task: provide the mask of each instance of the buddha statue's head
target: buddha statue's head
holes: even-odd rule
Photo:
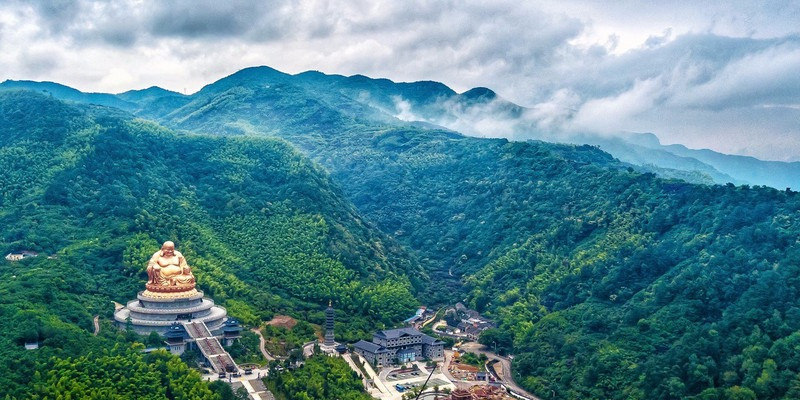
[[[171,241],[167,241],[165,242],[164,242],[161,248],[162,254],[164,256],[173,256],[175,247],[174,243]]]

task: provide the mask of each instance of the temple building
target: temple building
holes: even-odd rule
[[[241,333],[242,329],[238,321],[232,318],[228,318],[224,325],[222,329],[222,338],[224,341],[224,345],[228,346],[232,345],[235,340],[241,337]]]
[[[200,349],[207,363],[217,372],[237,372],[237,366],[219,342],[221,338],[227,346],[240,336],[241,328],[237,321],[228,318],[225,308],[215,305],[213,300],[204,296],[202,291],[197,290],[194,276],[183,255],[174,249],[174,244],[168,241],[151,258],[147,267],[148,280],[143,291],[139,292],[136,299],[130,301],[114,313],[115,323],[121,329],[132,329],[138,334],[147,335],[154,331],[164,337],[166,346],[174,354],[181,354],[188,348],[195,346]]]
[[[354,352],[361,355],[372,364],[382,366],[419,360],[420,359],[439,360],[443,359],[444,342],[422,333],[414,328],[399,328],[395,329],[380,331],[373,334],[372,342],[361,340],[354,345]]]

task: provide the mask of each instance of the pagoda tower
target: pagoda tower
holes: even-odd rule
[[[326,316],[325,325],[324,346],[328,347],[332,347],[335,345],[334,326],[334,320],[335,312],[332,306],[332,303],[329,299],[329,304],[325,312],[325,318]]]

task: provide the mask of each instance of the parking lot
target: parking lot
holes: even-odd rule
[[[405,368],[393,367],[385,368],[380,371],[378,379],[382,381],[389,392],[380,396],[384,400],[394,399],[400,399],[404,393],[419,387],[423,385],[428,376],[431,371],[427,367],[424,362],[414,362],[412,368]],[[438,386],[440,390],[446,388],[455,389],[455,385],[441,372],[441,366],[437,366],[426,387],[426,391]]]

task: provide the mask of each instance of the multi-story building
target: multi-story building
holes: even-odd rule
[[[373,334],[372,342],[361,340],[354,345],[354,351],[362,356],[371,363],[377,365],[389,365],[396,362],[401,363],[422,359],[439,360],[443,358],[444,342],[424,334],[414,328],[399,328],[395,329],[380,331]]]

